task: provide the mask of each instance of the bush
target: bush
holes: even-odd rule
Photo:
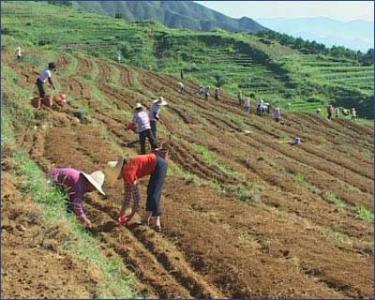
[[[220,74],[215,74],[214,77],[216,81],[216,86],[218,87],[222,87],[226,82],[226,80],[224,76]]]

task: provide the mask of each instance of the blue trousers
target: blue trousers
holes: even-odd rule
[[[151,176],[148,184],[147,191],[146,211],[151,211],[153,216],[161,216],[160,200],[164,181],[167,171],[168,165],[165,159],[161,157],[157,156],[157,161],[155,169]]]

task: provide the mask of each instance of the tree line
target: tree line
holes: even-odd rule
[[[360,51],[356,51],[346,48],[342,46],[333,46],[330,48],[325,46],[324,44],[313,41],[304,40],[300,37],[296,38],[292,36],[286,34],[280,33],[270,30],[267,31],[261,31],[255,34],[257,36],[262,38],[261,40],[263,43],[270,44],[273,42],[269,40],[276,40],[281,44],[298,50],[306,54],[320,54],[329,55],[336,58],[346,58],[356,60],[365,65],[373,65],[374,61],[374,48],[369,49],[365,54]]]

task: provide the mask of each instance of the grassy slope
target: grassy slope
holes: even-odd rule
[[[11,27],[13,32],[5,37],[7,42],[14,38],[22,40],[24,46],[39,45],[46,49],[53,49],[59,51],[81,51],[96,56],[113,60],[117,59],[117,52],[121,51],[126,63],[178,76],[180,69],[184,69],[187,78],[216,87],[218,79],[224,82],[222,88],[234,94],[241,88],[245,96],[253,92],[258,96],[281,106],[290,101],[294,110],[312,111],[333,100],[338,106],[356,107],[360,116],[371,117],[371,104],[373,93],[373,68],[359,66],[357,62],[346,60],[340,61],[329,57],[303,54],[274,42],[270,45],[266,45],[253,35],[240,33],[234,34],[219,30],[207,33],[185,30],[169,29],[157,23],[130,23],[100,15],[81,12],[77,15],[74,8],[63,8],[42,3],[19,3],[6,5],[3,10],[5,27]],[[50,17],[35,19],[31,23],[22,22],[23,18],[16,19],[7,14],[12,8],[39,16],[46,15]],[[68,49],[71,45],[75,49]]]

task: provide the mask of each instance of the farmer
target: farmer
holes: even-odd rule
[[[118,63],[121,63],[121,53],[119,50],[117,53],[117,57]]]
[[[281,109],[278,107],[276,107],[274,113],[274,117],[276,122],[279,122],[281,119]]]
[[[301,138],[299,136],[295,136],[293,141],[292,144],[295,145],[300,145],[301,143]]]
[[[160,200],[164,181],[167,171],[167,163],[163,155],[157,155],[158,149],[155,152],[143,155],[138,155],[128,160],[121,157],[116,161],[107,162],[113,168],[118,179],[122,178],[124,182],[124,196],[120,212],[119,219],[120,224],[124,224],[130,220],[139,209],[140,196],[138,186],[138,179],[151,174],[148,184],[147,190],[146,211],[150,212],[146,221],[148,225],[155,226],[158,231],[161,231],[160,218],[161,213]],[[126,210],[130,205],[131,197],[135,201],[130,215],[125,215]]]
[[[354,108],[352,108],[351,111],[351,119],[357,119],[356,109]]]
[[[157,99],[153,101],[153,102],[149,116],[150,120],[150,124],[152,133],[155,139],[156,142],[157,140],[157,121],[161,122],[159,117],[159,113],[162,105],[163,106],[164,106],[168,104],[164,99],[162,96]]]
[[[241,90],[239,90],[238,95],[238,97],[239,105],[242,106],[242,94]]]
[[[244,105],[243,105],[245,112],[250,113],[251,107],[250,102],[250,98],[246,98],[244,101]]]
[[[98,191],[103,195],[106,195],[102,189],[105,177],[104,173],[100,171],[96,171],[90,174],[87,174],[81,171],[71,168],[54,168],[49,172],[48,177],[50,182],[55,185],[62,189],[67,193],[69,197],[69,201],[67,209],[70,212],[74,212],[80,221],[81,223],[85,224],[87,228],[92,228],[92,224],[86,215],[83,209],[83,195],[96,189]]]
[[[332,118],[332,113],[334,112],[334,108],[333,108],[332,104],[329,104],[327,107],[327,112],[328,116],[327,116],[330,121]]]
[[[22,51],[20,46],[19,45],[16,49],[15,53],[16,53],[17,59],[19,62],[22,56]]]
[[[205,97],[206,102],[207,101],[209,96],[210,96],[210,86],[207,86],[205,89],[204,93]]]
[[[215,88],[214,96],[215,100],[217,100],[218,102],[219,98],[219,89],[217,88]]]
[[[178,84],[179,88],[179,91],[178,91],[180,95],[184,94],[184,85],[182,81],[181,80]]]
[[[204,88],[201,84],[198,89],[197,94],[202,95],[204,94]]]
[[[134,130],[136,126],[140,141],[141,154],[145,154],[146,152],[145,145],[146,137],[147,137],[150,143],[152,149],[155,149],[157,147],[155,139],[151,131],[151,128],[149,115],[142,105],[139,103],[137,103],[134,109],[134,113],[132,123],[131,123],[126,127],[126,131],[130,129]]]
[[[51,71],[53,71],[57,68],[56,67],[55,63],[51,62],[52,63],[49,63],[47,68],[41,72],[37,79],[36,84],[39,92],[39,96],[42,98],[44,98],[45,94],[44,85],[47,80],[48,80],[49,84],[55,89],[56,89],[52,81],[51,76],[52,75]]]

